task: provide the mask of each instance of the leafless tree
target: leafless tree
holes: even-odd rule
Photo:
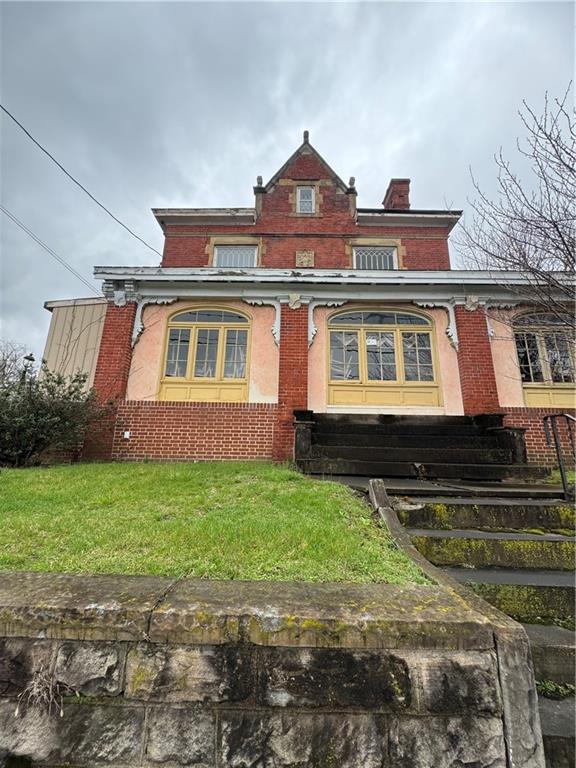
[[[34,361],[28,350],[24,345],[6,340],[0,340],[0,384],[5,384],[13,382],[19,379],[25,369],[31,367]]]
[[[495,282],[505,284],[542,310],[555,316],[555,323],[567,326],[574,332],[576,295],[574,284],[576,244],[576,135],[575,112],[568,102],[572,91],[571,85],[562,99],[551,100],[546,96],[542,113],[538,114],[524,101],[519,115],[526,132],[524,139],[517,142],[519,164],[529,166],[529,173],[525,179],[515,170],[500,150],[495,159],[497,169],[498,191],[495,199],[491,199],[480,188],[476,179],[472,177],[477,197],[471,202],[472,220],[462,226],[455,243],[467,267],[494,270]],[[520,272],[527,280],[528,286],[514,286],[496,273],[500,270]]]

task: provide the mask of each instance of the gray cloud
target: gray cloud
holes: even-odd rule
[[[355,174],[361,206],[379,206],[390,176],[411,176],[413,207],[464,207],[471,192],[469,165],[488,190],[496,188],[491,157],[500,146],[513,158],[516,138],[522,131],[516,114],[523,98],[538,107],[546,90],[558,96],[572,77],[574,9],[572,3],[51,3],[1,3],[2,102],[95,195],[160,251],[162,236],[149,210],[153,206],[251,205],[255,175],[271,176],[300,142],[303,128],[310,129],[312,142],[343,179]],[[81,273],[90,277],[93,264],[155,264],[157,259],[95,206],[8,119],[2,117],[2,197],[4,204]],[[86,295],[86,288],[5,218],[1,219],[1,336],[28,344],[38,356],[42,351],[50,317],[42,307],[44,300]]]

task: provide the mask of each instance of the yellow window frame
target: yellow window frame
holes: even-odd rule
[[[168,320],[164,340],[161,365],[159,400],[173,400],[231,401],[235,402],[247,401],[250,360],[251,338],[251,319],[235,308],[209,305],[181,308],[175,315],[196,311],[211,310],[235,313],[246,318],[246,322],[175,322],[173,316]],[[243,330],[247,332],[246,345],[245,376],[240,378],[224,377],[225,356],[227,336],[230,330]],[[170,331],[174,329],[190,329],[189,349],[185,376],[166,376],[167,359]],[[194,376],[196,360],[198,335],[203,330],[218,330],[218,345],[214,377]]]

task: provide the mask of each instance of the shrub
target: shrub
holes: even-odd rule
[[[86,375],[78,372],[68,377],[48,370],[44,364],[38,369],[34,368],[32,357],[28,357],[8,367],[0,365],[0,465],[19,467],[38,463],[42,453],[48,450],[65,451],[77,451],[82,444],[90,424],[101,415],[102,410],[92,390],[86,388]]]

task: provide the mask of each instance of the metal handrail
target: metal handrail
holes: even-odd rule
[[[572,449],[572,458],[576,460],[576,454],[573,423],[576,423],[576,417],[566,413],[546,415],[543,419],[543,424],[547,446],[550,447],[552,443],[551,436],[552,435],[562,482],[564,497],[567,500],[574,500],[574,487],[568,481],[566,470],[564,463],[564,455],[558,429],[558,420],[564,418],[571,449]]]

